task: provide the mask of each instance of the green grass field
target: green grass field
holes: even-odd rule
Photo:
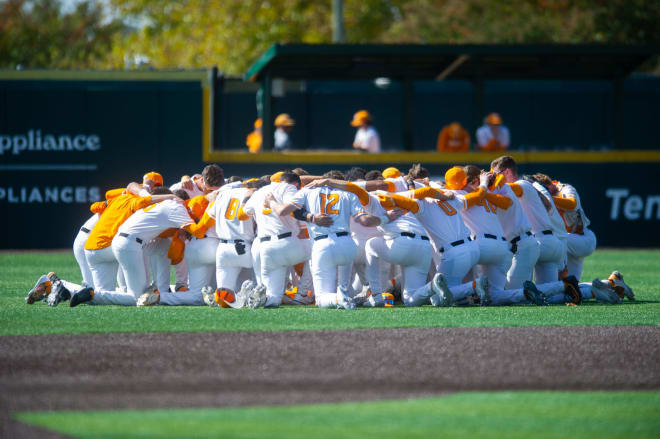
[[[360,309],[354,312],[320,309],[313,307],[283,307],[279,309],[237,310],[200,307],[168,307],[136,308],[109,306],[80,306],[72,310],[66,302],[54,309],[41,302],[28,307],[24,301],[25,294],[41,274],[54,271],[62,278],[80,283],[80,273],[71,252],[0,253],[0,335],[30,335],[54,333],[158,332],[234,331],[328,330],[374,328],[473,326],[594,325],[660,325],[660,250],[599,250],[586,260],[583,279],[606,278],[613,269],[619,269],[634,290],[638,300],[614,306],[588,303],[578,307],[568,307],[561,305],[547,307],[521,306],[504,307],[436,308],[429,306],[418,308],[396,307],[392,309]]]
[[[335,404],[217,409],[177,410],[34,412],[16,414],[18,420],[78,438],[200,438],[211,437],[234,438],[338,438],[424,438],[441,437],[464,438],[549,438],[568,437],[572,439],[593,438],[656,438],[660,436],[660,392],[494,392],[490,393],[461,393],[442,397],[395,401]]]

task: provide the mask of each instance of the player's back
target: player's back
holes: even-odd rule
[[[539,197],[540,195],[538,192],[530,182],[523,180],[518,180],[515,184],[519,186],[522,190],[522,194],[519,198],[522,208],[530,222],[532,227],[532,232],[536,234],[543,231],[552,229],[551,221],[547,211],[543,203]]]
[[[355,215],[363,211],[362,207],[357,196],[351,193],[327,186],[323,186],[310,189],[304,188],[297,193],[290,201],[299,207],[303,207],[308,211],[314,214],[322,213],[331,217],[333,221],[332,226],[324,227],[311,223],[310,230],[312,238],[322,235],[344,232],[350,233],[350,218]]]
[[[497,207],[491,203],[486,199],[481,200],[477,205],[467,208],[467,202],[465,198],[468,192],[461,190],[455,190],[454,193],[458,199],[460,199],[465,207],[461,212],[465,224],[474,235],[479,235],[488,234],[500,237],[504,237],[504,232],[497,216]]]
[[[138,197],[132,194],[125,194],[115,197],[108,201],[108,205],[101,215],[98,222],[91,232],[85,245],[85,249],[90,250],[96,250],[109,247],[120,226],[132,215],[141,208],[148,206],[151,201],[151,197]]]
[[[167,229],[172,228],[177,228],[194,222],[188,213],[187,209],[184,205],[173,200],[167,200],[151,205],[137,211],[129,218],[119,228],[118,232],[134,236],[141,239],[145,243],[155,238],[161,233]]]
[[[470,234],[469,230],[466,226],[462,217],[459,212],[463,209],[464,202],[456,198],[449,200],[440,200],[429,198],[418,200],[419,210],[416,215],[423,227],[426,229],[438,250],[446,244],[467,238]],[[405,194],[412,199],[412,192],[409,192]]]
[[[525,213],[519,200],[509,185],[504,184],[494,192],[499,193],[497,194],[510,198],[512,202],[508,209],[498,209],[496,212],[501,226],[504,232],[505,238],[509,241],[531,230],[531,224]]]
[[[216,222],[216,231],[219,239],[232,240],[242,239],[250,242],[254,240],[255,234],[255,225],[254,221],[251,217],[246,220],[240,220],[240,206],[248,191],[247,188],[239,187],[234,189],[224,190],[219,192],[214,204],[215,208],[214,214]]]

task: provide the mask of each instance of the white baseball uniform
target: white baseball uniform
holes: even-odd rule
[[[93,302],[97,304],[110,304],[134,306],[138,298],[148,286],[148,281],[144,261],[143,246],[168,228],[178,228],[194,223],[184,205],[172,200],[167,200],[149,206],[137,211],[120,226],[112,242],[112,250],[125,275],[128,292],[108,291],[95,291]]]
[[[81,271],[83,281],[82,285],[94,288],[94,285],[92,272],[86,257],[84,247],[89,234],[99,220],[100,216],[99,214],[94,214],[82,225],[73,243],[73,250],[75,258]]]
[[[564,210],[560,211],[564,220],[565,225],[568,232],[567,241],[567,251],[568,275],[573,275],[579,280],[581,277],[584,258],[588,256],[594,252],[597,244],[596,235],[587,227],[591,224],[581,205],[581,201],[579,195],[574,187],[568,184],[557,182],[556,185],[559,190],[559,195],[564,198],[571,198],[576,200],[577,205],[575,209],[571,210]]]
[[[518,180],[515,184],[522,189],[522,193],[519,198],[522,207],[532,226],[532,232],[537,241],[540,243],[540,250],[538,259],[534,270],[536,283],[541,284],[556,281],[558,278],[559,267],[562,261],[563,255],[563,246],[558,238],[554,233],[551,219],[544,205],[539,197],[542,196],[530,182],[523,180]]]
[[[371,291],[375,294],[386,291],[385,285],[382,280],[382,268],[383,262],[400,265],[402,269],[402,291],[404,303],[408,305],[415,303],[413,295],[415,291],[425,288],[432,261],[433,250],[427,233],[415,216],[411,213],[407,213],[395,220],[379,226],[382,236],[373,237],[368,240],[366,246],[367,268],[367,275]],[[370,203],[378,207],[373,209],[373,215],[380,216],[385,215],[385,209],[380,206],[377,198],[370,194]],[[423,292],[428,295],[428,290]]]
[[[267,300],[264,307],[278,307],[281,303],[286,287],[286,279],[290,267],[309,259],[311,255],[311,249],[307,240],[302,240],[298,238],[299,229],[297,221],[291,216],[279,216],[269,208],[264,207],[265,198],[268,193],[272,194],[277,203],[285,203],[292,199],[298,191],[294,185],[282,182],[264,186],[254,193],[244,207],[245,213],[253,217],[257,225],[259,246],[259,258],[261,283],[266,287]]]
[[[304,188],[291,198],[290,202],[299,207],[303,207],[309,212],[313,214],[323,213],[329,215],[333,221],[332,226],[324,227],[311,223],[309,227],[310,235],[313,240],[311,268],[317,306],[325,308],[337,306],[337,287],[344,291],[348,291],[352,263],[357,253],[357,246],[350,237],[350,217],[365,214],[357,195],[326,186],[309,189]]]
[[[378,134],[376,130],[371,125],[366,127],[360,127],[357,131],[354,140],[354,144],[360,145],[361,149],[362,149],[370,153],[377,153],[381,151],[380,139]]]
[[[247,196],[248,189],[241,187],[219,191],[214,204],[213,216],[216,222],[215,227],[219,242],[216,253],[216,279],[218,288],[237,291],[239,275],[243,269],[252,269],[253,265],[251,246],[255,237],[255,224],[253,218],[249,217],[245,220],[241,220],[243,199]]]

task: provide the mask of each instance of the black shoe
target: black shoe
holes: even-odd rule
[[[49,306],[57,306],[61,301],[65,301],[70,299],[72,295],[68,289],[64,287],[61,281],[58,279],[52,283],[52,289],[51,293],[47,296],[47,302]]]
[[[523,289],[524,297],[530,302],[538,306],[547,306],[548,302],[546,297],[541,291],[537,289],[536,285],[531,281],[525,281],[523,284]]]
[[[93,298],[94,292],[93,288],[87,287],[80,290],[73,295],[70,299],[70,307],[74,307],[82,303],[90,302]]]
[[[582,300],[582,296],[579,287],[579,283],[576,277],[571,275],[572,276],[568,276],[563,280],[565,285],[565,294],[567,301],[567,303],[571,303],[575,305],[580,305]]]

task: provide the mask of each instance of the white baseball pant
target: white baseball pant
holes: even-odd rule
[[[429,240],[422,240],[418,235],[415,238],[400,236],[393,239],[386,239],[382,237],[375,237],[368,240],[366,246],[367,268],[367,275],[370,287],[374,294],[386,291],[386,285],[382,283],[382,262],[385,261],[391,264],[400,265],[402,269],[402,288],[403,300],[406,305],[411,306],[421,300],[420,306],[429,296],[428,287],[416,294],[417,291],[425,287],[432,260],[433,250]]]
[[[143,246],[143,253],[147,256],[152,277],[155,284],[159,292],[168,292],[170,288],[170,261],[168,257],[168,252],[171,242],[171,238],[156,238]]]
[[[123,237],[117,234],[113,240],[111,248],[124,273],[128,292],[96,290],[93,299],[92,303],[100,305],[114,305],[135,306],[138,297],[144,292],[148,285],[147,275],[145,267],[145,260],[142,245],[137,242],[134,236]]]
[[[80,268],[83,281],[83,285],[93,287],[93,276],[86,258],[84,247],[91,231],[98,221],[100,217],[97,213],[85,222],[85,223],[76,236],[73,245],[73,250],[75,258]]]
[[[573,275],[579,280],[581,277],[583,269],[584,258],[592,254],[595,250],[597,243],[596,235],[588,228],[584,230],[584,234],[579,234],[569,233],[567,240],[567,249],[568,275]]]
[[[305,246],[301,240],[294,236],[280,239],[276,237],[270,237],[271,239],[260,242],[260,267],[262,284],[266,287],[267,300],[264,307],[279,307],[286,288],[286,281],[290,266],[292,266],[309,259],[311,255],[308,247]]]
[[[464,243],[455,247],[450,244],[445,244],[443,252],[434,254],[434,259],[437,265],[436,270],[444,275],[449,287],[460,286],[463,280],[467,274],[477,262],[479,259],[479,247],[476,242],[466,239]],[[452,291],[455,300],[459,300],[467,295],[470,291],[457,290],[455,294],[453,288]]]
[[[337,237],[335,233],[330,233],[327,238],[314,241],[312,246],[311,269],[316,300],[316,305],[322,308],[329,308],[337,305],[337,288],[344,288],[347,292],[353,261],[357,253],[357,246],[349,235]]]
[[[244,241],[241,243],[244,247],[244,252],[239,255],[236,243],[233,240],[226,243],[220,241],[217,247],[216,254],[216,278],[218,288],[227,289],[237,292],[238,279],[242,269],[253,267],[253,263],[251,251],[252,243]]]
[[[86,259],[91,271],[95,289],[105,291],[114,291],[116,287],[117,275],[119,265],[111,246],[102,249],[92,250],[84,250]]]
[[[490,287],[496,290],[504,290],[507,280],[507,273],[512,264],[512,254],[509,248],[509,243],[500,237],[496,239],[488,238],[479,234],[475,241],[479,247],[480,253],[479,259],[475,268],[476,277],[487,276]]]
[[[532,281],[533,271],[538,259],[540,251],[540,244],[534,237],[524,233],[519,241],[515,242],[516,250],[512,257],[512,263],[507,275],[506,289],[518,289],[522,288],[525,281]]]
[[[540,232],[534,235],[540,246],[540,250],[538,259],[534,271],[536,284],[543,284],[557,281],[560,268],[564,259],[565,247],[563,243],[553,234],[544,234]]]

